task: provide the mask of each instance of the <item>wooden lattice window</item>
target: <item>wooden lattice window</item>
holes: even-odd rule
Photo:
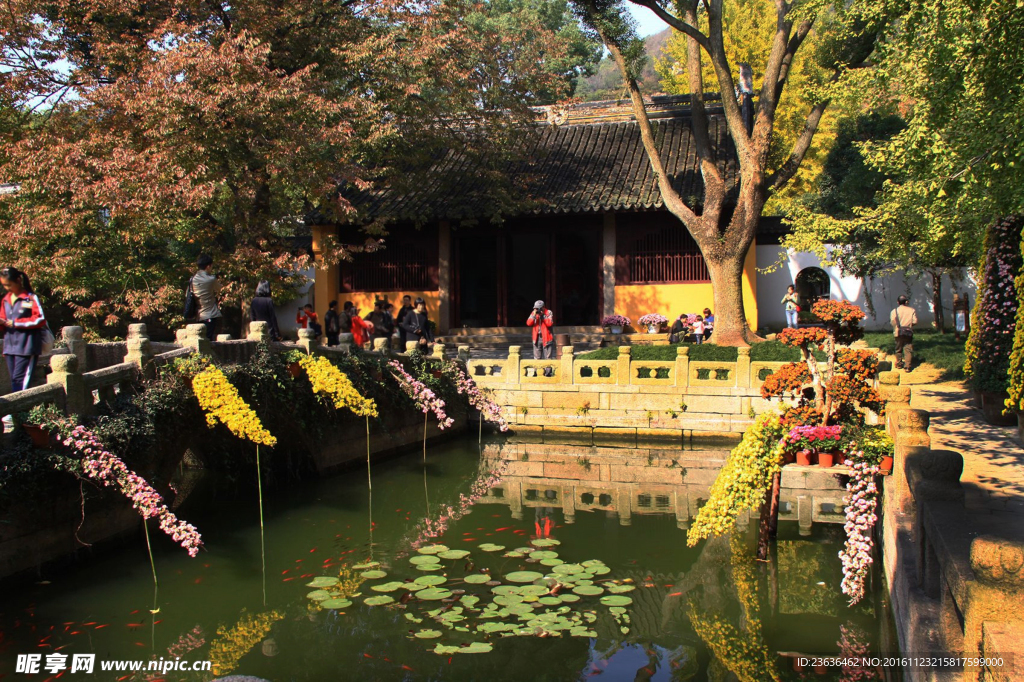
[[[682,224],[675,220],[674,224],[647,226],[620,225],[618,231],[616,280],[618,284],[647,284],[709,282],[710,278],[706,262],[696,243]]]
[[[415,232],[407,235],[393,235],[386,238],[386,247],[373,253],[356,253],[351,262],[343,262],[340,267],[342,292],[432,291],[438,289],[437,235]]]

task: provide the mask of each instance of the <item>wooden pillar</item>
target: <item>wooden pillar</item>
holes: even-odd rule
[[[313,294],[313,302],[314,308],[320,320],[324,319],[330,302],[338,298],[339,278],[339,271],[337,263],[326,265],[323,261],[323,255],[322,248],[325,237],[334,234],[334,227],[329,225],[320,225],[311,227],[312,235],[312,245],[315,264]]]
[[[615,314],[615,271],[616,249],[616,231],[615,214],[611,212],[606,212],[603,217],[602,250],[602,299],[601,317]]]
[[[450,224],[446,221],[440,221],[438,227],[438,286],[439,308],[437,324],[439,335],[447,334],[451,326],[452,276],[453,261],[452,256],[451,233]]]

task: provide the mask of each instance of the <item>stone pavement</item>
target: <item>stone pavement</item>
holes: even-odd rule
[[[901,384],[912,384],[911,407],[928,410],[931,416],[930,425],[931,447],[936,450],[943,449],[957,451],[963,456],[964,470],[961,480],[966,496],[965,502],[969,511],[983,515],[990,514],[1006,521],[1019,514],[1024,522],[1024,448],[1017,438],[1016,428],[993,426],[985,422],[981,410],[973,405],[971,395],[961,382],[930,383],[927,378],[937,376],[935,369],[925,366],[909,374],[901,374]]]

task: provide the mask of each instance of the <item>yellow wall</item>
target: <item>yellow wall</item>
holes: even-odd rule
[[[351,301],[361,310],[360,315],[364,317],[373,310],[375,299],[385,299],[394,304],[395,308],[394,312],[396,316],[402,304],[403,295],[409,295],[413,302],[419,297],[425,300],[429,319],[437,323],[439,308],[439,295],[438,290],[430,291],[372,292],[360,292],[338,293],[337,298],[339,305],[339,309],[343,307],[345,301]]]
[[[641,316],[650,313],[660,313],[673,322],[681,313],[701,313],[705,307],[714,311],[713,286],[709,283],[689,284],[635,285],[615,286],[615,313],[631,318],[634,328],[639,328],[637,321]],[[752,329],[757,330],[758,317],[756,295],[756,251],[753,244],[746,257],[743,278],[743,298],[747,320]]]

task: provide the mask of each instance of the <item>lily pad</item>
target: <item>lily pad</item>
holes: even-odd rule
[[[311,582],[307,583],[307,587],[320,588],[330,587],[336,585],[340,580],[336,577],[328,577],[320,577],[314,578]]]
[[[570,630],[570,636],[595,638],[599,635],[597,632],[590,630],[585,627],[575,627]]]
[[[564,603],[571,603],[578,602],[580,599],[579,595],[574,594],[570,592],[571,593],[563,593],[558,596],[559,600]]]
[[[558,597],[548,596],[544,596],[539,599],[539,603],[546,605],[558,605],[562,603],[561,599]]]
[[[553,551],[547,550],[539,550],[531,553],[531,558],[540,560],[558,557],[558,553]]]
[[[589,572],[595,575],[604,575],[609,573],[611,569],[606,566],[602,565],[596,565],[594,566],[588,567]]]
[[[422,623],[423,619],[419,618],[414,615],[410,613],[404,613],[405,618],[414,623]]]
[[[563,559],[555,558],[545,558],[540,561],[541,564],[545,566],[551,567],[560,565],[564,563]]]
[[[449,549],[447,546],[440,544],[434,544],[426,546],[417,549],[417,552],[421,554],[428,555],[437,554],[441,552],[447,551]]]
[[[447,550],[438,553],[437,556],[443,559],[450,560],[456,560],[464,558],[470,554],[470,552],[466,550]]]
[[[519,586],[511,585],[499,585],[492,588],[491,592],[498,595],[519,594],[521,589]]]
[[[581,562],[581,565],[585,567],[600,566],[604,566],[604,561],[596,559],[591,559],[593,560],[588,560]]]
[[[445,655],[449,655],[455,653],[460,649],[456,646],[451,646],[445,645],[438,643],[433,650],[434,654]]]
[[[484,543],[479,545],[479,549],[486,552],[496,552],[505,549],[505,546],[492,543]]]
[[[425,564],[414,566],[417,570],[426,572],[433,571],[439,571],[444,568],[441,564]]]
[[[382,595],[378,596],[370,597],[364,600],[364,604],[371,606],[380,606],[392,603],[395,601],[391,596],[387,595]]]
[[[603,605],[610,606],[621,607],[626,606],[632,603],[632,599],[629,597],[621,595],[608,595],[602,597],[600,601]]]
[[[385,571],[377,570],[369,570],[359,574],[365,579],[370,580],[383,578],[387,576],[387,574]]]
[[[426,576],[421,576],[415,579],[413,583],[414,585],[433,586],[439,585],[448,581],[444,576],[430,575],[424,575]]]
[[[634,585],[607,585],[606,588],[608,592],[615,594],[620,594],[630,592],[636,589]]]
[[[443,634],[439,631],[430,629],[425,629],[415,632],[414,635],[416,638],[425,639],[431,639],[440,637]]]
[[[508,558],[522,558],[525,554],[515,551],[510,551],[503,554],[503,557]]]
[[[376,592],[392,592],[403,587],[404,583],[397,581],[393,581],[372,586],[370,589]]]
[[[509,594],[505,595],[499,595],[494,598],[494,603],[504,606],[510,606],[521,603],[524,601],[523,597],[515,594]]]
[[[533,612],[533,606],[527,603],[522,603],[506,607],[507,612],[515,615],[524,615]]]
[[[527,546],[528,547],[523,547],[515,548],[513,551],[523,554],[528,554],[533,552],[535,548]]]
[[[499,632],[510,630],[515,626],[501,622],[487,622],[477,625],[477,631],[486,633]]]
[[[474,642],[467,646],[458,648],[457,653],[470,654],[487,653],[493,650],[490,643]]]
[[[328,599],[320,602],[320,607],[328,609],[340,609],[349,607],[353,604],[350,600],[346,599],[334,598],[336,599]]]
[[[485,574],[472,574],[465,576],[464,581],[469,584],[482,584],[490,581],[490,576]]]
[[[585,596],[594,596],[602,594],[604,590],[602,587],[594,585],[579,585],[573,588],[572,592],[578,595]]]
[[[366,570],[376,568],[380,566],[380,562],[374,561],[370,561],[355,565],[351,567],[354,570]]]
[[[626,609],[621,606],[611,606],[608,611],[616,616],[621,615],[626,613]]]
[[[473,608],[480,600],[480,598],[474,595],[463,595],[459,600],[465,607],[469,608]]]
[[[415,595],[418,599],[432,601],[444,599],[452,596],[451,591],[444,588],[432,587],[416,592]]]
[[[544,577],[542,574],[534,571],[517,571],[506,575],[506,579],[515,583],[529,583]]]
[[[560,575],[564,575],[579,574],[584,572],[584,567],[578,564],[569,564],[563,563],[559,565],[556,565],[553,569],[553,573]]]
[[[439,557],[432,555],[418,555],[410,558],[409,561],[414,565],[436,564],[440,563]]]
[[[311,592],[306,595],[307,599],[315,601],[322,601],[330,598],[331,597],[330,593],[325,590],[316,590]]]
[[[561,544],[560,541],[552,538],[540,538],[532,541],[532,544],[536,547],[541,547],[556,546]]]
[[[525,595],[539,595],[546,594],[550,589],[543,585],[530,584],[517,588],[519,593]]]

